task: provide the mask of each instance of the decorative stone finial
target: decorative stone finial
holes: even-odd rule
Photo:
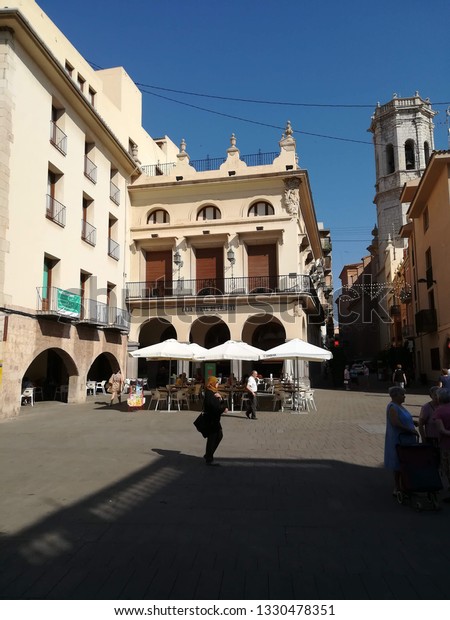
[[[230,144],[232,148],[236,147],[236,138],[234,133],[232,133],[230,140]]]
[[[180,153],[185,153],[186,151],[186,143],[184,138],[182,138],[180,145]]]
[[[292,129],[290,120],[288,120],[286,126],[285,133],[287,137],[289,137],[293,135],[293,131]]]

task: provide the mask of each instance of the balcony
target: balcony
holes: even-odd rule
[[[120,205],[120,190],[111,180],[110,182],[110,198],[116,205]]]
[[[115,307],[108,306],[107,309],[108,322],[104,329],[112,330],[116,330],[122,333],[128,333],[130,328],[131,316],[129,312],[123,309]]]
[[[410,302],[412,299],[412,294],[411,287],[406,287],[408,288],[404,288],[401,290],[399,295],[401,303],[405,304]]]
[[[190,280],[182,279],[176,281],[162,280],[143,282],[130,282],[126,284],[126,300],[166,297],[201,296],[213,295],[218,296],[237,296],[271,294],[295,295],[302,294],[311,295],[315,292],[311,284],[310,276],[291,274],[280,276],[263,276],[203,279],[194,279]]]
[[[271,152],[265,153],[259,152],[254,154],[244,155],[240,155],[240,160],[244,162],[249,166],[271,165],[275,159],[280,154],[276,152]],[[227,160],[225,156],[212,158],[208,157],[204,159],[194,160],[190,160],[190,165],[198,172],[203,172],[207,171],[218,170],[222,164]],[[161,163],[150,165],[146,165],[141,167],[142,172],[148,176],[170,175],[176,165],[175,161],[167,163]]]
[[[407,324],[402,326],[402,337],[405,338],[413,338],[415,335],[414,330],[414,326],[410,324]]]
[[[437,331],[437,317],[435,309],[426,309],[420,311],[416,313],[415,317],[416,331],[417,334],[429,333]]]
[[[80,322],[96,327],[105,327],[108,323],[108,307],[106,303],[101,302],[91,299],[82,299],[81,307]]]
[[[60,151],[63,155],[67,155],[67,135],[58,127],[54,121],[50,121],[50,141],[52,145]]]
[[[331,256],[325,256],[323,262],[323,267],[326,274],[328,274],[331,272],[332,268],[332,263]]]
[[[87,178],[95,184],[97,183],[97,166],[86,156],[85,155],[84,173]]]
[[[120,247],[118,243],[112,239],[108,237],[108,255],[114,259],[119,261],[120,255]]]
[[[81,239],[92,246],[96,246],[96,228],[84,220],[81,220]]]
[[[65,227],[66,221],[66,207],[59,202],[54,198],[47,194],[46,199],[46,217],[55,223],[62,227]]]
[[[123,333],[129,333],[130,314],[127,310],[110,306],[105,303],[90,299],[83,298],[79,291],[66,290],[55,287],[37,287],[37,314],[52,319],[60,321],[65,319],[73,323],[89,325],[96,328],[117,330]]]
[[[325,254],[329,254],[332,250],[332,244],[330,239],[328,238],[322,238],[321,241],[322,250],[324,253]]]
[[[52,318],[74,320],[79,319],[81,315],[81,296],[79,291],[66,290],[55,287],[37,287],[37,314],[46,316]]]

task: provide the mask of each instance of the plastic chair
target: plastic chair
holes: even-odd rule
[[[279,402],[281,411],[284,411],[284,408],[292,408],[293,401],[291,393],[280,390],[274,393],[273,410],[275,411],[277,402]]]
[[[200,383],[196,383],[190,392],[190,396],[193,401],[200,400],[201,400],[202,396],[202,384]]]
[[[86,384],[86,389],[87,395],[94,395],[96,390],[96,382],[94,381],[87,381]]]
[[[162,401],[166,403],[166,407],[168,404],[168,394],[157,389],[156,389],[152,395],[152,399],[157,401],[155,407],[155,411],[158,410],[158,406],[160,401]]]
[[[305,394],[306,408],[310,411],[314,410],[317,411],[317,408],[314,399],[314,390],[309,390],[304,393]]]
[[[106,380],[104,380],[100,382],[96,382],[95,387],[95,393],[97,394],[99,390],[105,395],[107,394],[105,388]]]
[[[177,404],[179,412],[181,410],[180,408],[180,404],[186,403],[186,408],[189,409],[188,390],[186,389],[180,389],[173,394],[171,398],[172,403]]]
[[[243,411],[244,407],[244,402],[245,404],[246,409],[248,409],[249,401],[250,400],[249,397],[248,392],[245,390],[244,390],[241,395],[240,410]]]
[[[20,404],[23,405],[22,401],[25,399],[30,401],[31,406],[34,406],[34,389],[33,387],[29,387],[24,389],[21,395]]]
[[[40,397],[38,398],[42,401],[44,400],[42,387],[37,386],[39,387],[33,387],[34,393],[33,397],[34,399],[35,402],[38,395]]]
[[[58,395],[62,402],[64,397],[68,398],[67,397],[68,393],[68,385],[60,385],[62,386],[56,388],[54,398],[54,400],[56,400]]]

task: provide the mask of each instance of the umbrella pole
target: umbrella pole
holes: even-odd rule
[[[167,397],[168,411],[170,411],[171,405],[171,393],[170,389],[171,381],[171,359],[169,359],[169,383],[167,389],[168,390]]]

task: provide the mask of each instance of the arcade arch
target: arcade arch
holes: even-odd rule
[[[75,388],[79,372],[73,358],[64,350],[56,347],[46,349],[39,353],[28,366],[22,378],[22,386],[27,379],[34,386],[40,389],[38,398],[42,396],[42,400],[54,400],[56,389],[63,385],[69,386],[68,392],[70,397],[71,390]]]

